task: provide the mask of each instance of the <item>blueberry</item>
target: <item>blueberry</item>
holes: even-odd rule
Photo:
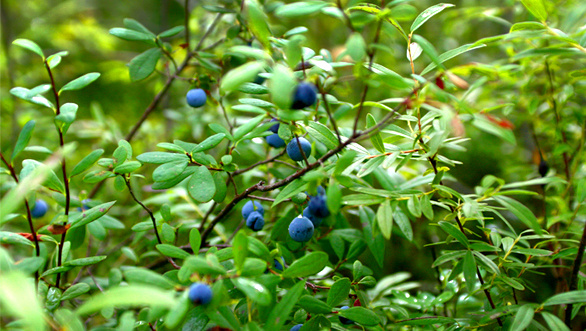
[[[316,86],[310,83],[303,82],[298,84],[295,90],[293,98],[293,103],[291,107],[293,109],[302,109],[309,106],[313,105],[317,100],[317,91]]]
[[[339,316],[339,319],[341,323],[347,325],[355,323],[351,320],[341,316]],[[349,306],[344,306],[340,308],[343,310],[349,309]]]
[[[252,211],[254,212],[251,212],[246,220],[246,223],[247,227],[248,227],[254,231],[260,231],[263,227],[265,223],[263,215],[261,215],[261,213],[257,211]]]
[[[78,207],[77,210],[81,212],[87,210],[91,208],[88,204],[90,201],[90,199],[85,199],[81,201],[82,207]]]
[[[314,226],[312,222],[308,218],[304,217],[297,217],[290,223],[289,228],[288,227],[290,236],[294,241],[301,242],[305,242],[310,240],[313,234],[314,230]]]
[[[274,259],[274,268],[280,271],[283,271],[284,268],[283,267],[284,262],[282,257],[278,259]]]
[[[44,200],[40,199],[36,200],[35,204],[31,210],[31,216],[34,218],[39,218],[44,216],[48,210],[48,205]]]
[[[318,196],[311,197],[308,204],[308,208],[310,213],[316,217],[321,218],[325,218],[330,215],[330,212],[327,206],[326,201],[326,196],[324,195],[316,195]]]
[[[243,206],[242,211],[242,215],[245,220],[247,220],[249,216],[253,211],[257,211],[258,212],[262,215],[264,216],[264,209],[260,203],[261,202],[255,201],[254,202],[254,207],[253,205],[253,201],[251,200],[250,200]]]
[[[204,305],[210,303],[213,295],[212,291],[208,285],[200,283],[193,283],[189,289],[188,296],[189,300],[195,304],[202,304]]]
[[[306,158],[309,158],[312,150],[310,142],[306,139],[302,137],[298,137],[300,138],[295,138],[291,140],[287,146],[286,150],[288,155],[292,160],[296,161],[300,161],[305,160],[298,145],[297,140],[298,140],[304,154]]]
[[[280,123],[275,119],[273,119],[269,122],[277,122],[277,123],[273,125],[269,128],[269,132],[270,131],[274,133],[278,133],[278,130],[280,126]]]
[[[187,97],[186,95],[187,103],[192,107],[200,107],[204,105],[205,105],[207,98],[206,94],[204,90],[199,88],[197,89],[192,89],[187,92]]]
[[[294,326],[289,330],[292,331],[299,331],[303,325],[304,324],[298,324]]]
[[[268,144],[269,145],[275,148],[281,148],[285,146],[286,145],[285,141],[277,134],[275,133],[273,134],[265,137],[265,138]]]
[[[320,218],[311,213],[311,212],[307,206],[303,211],[303,216],[307,218],[313,223],[314,227],[316,227],[320,226],[323,221],[323,218]]]

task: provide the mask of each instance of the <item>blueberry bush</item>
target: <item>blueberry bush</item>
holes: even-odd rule
[[[8,330],[409,330],[584,330],[586,326],[586,153],[586,2],[575,0],[562,1],[526,0],[432,2],[424,0],[362,1],[186,0],[121,2],[3,2],[1,187],[0,230],[0,328]]]

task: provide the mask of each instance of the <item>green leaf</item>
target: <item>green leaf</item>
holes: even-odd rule
[[[541,314],[550,330],[566,331],[570,331],[569,327],[560,319],[556,316],[550,313],[543,311],[542,310]]]
[[[578,291],[574,291],[562,293],[553,296],[547,299],[542,305],[545,306],[568,304],[582,303],[586,302],[586,290],[580,290]]]
[[[233,134],[234,139],[237,141],[244,137],[247,134],[260,125],[260,123],[264,120],[265,116],[266,115],[259,115],[249,120],[245,123],[236,129]]]
[[[60,114],[55,117],[55,124],[63,134],[66,134],[71,124],[75,121],[76,115],[78,109],[78,105],[73,103],[66,103],[60,107]]]
[[[287,67],[278,63],[274,68],[273,74],[269,80],[270,91],[273,103],[281,109],[290,109],[292,102],[292,97],[297,83],[294,75],[292,71]]]
[[[94,221],[102,216],[107,213],[112,206],[117,202],[112,200],[112,202],[104,203],[94,207],[86,211],[72,215],[70,215],[69,220],[70,228],[76,228],[85,225]]]
[[[198,202],[207,202],[211,200],[215,194],[216,190],[214,180],[209,170],[205,166],[201,166],[195,169],[197,170],[191,175],[187,185],[188,192],[191,197]]]
[[[308,254],[297,260],[292,263],[282,274],[283,277],[290,278],[302,277],[311,276],[316,274],[320,271],[327,265],[328,261],[328,255],[324,252],[317,251]]]
[[[66,51],[62,51],[48,57],[46,61],[51,69],[52,69],[58,65],[61,61],[62,60],[62,56],[64,56],[68,55],[68,52]]]
[[[16,233],[4,231],[0,231],[0,244],[7,244],[5,245],[12,244],[22,244],[27,245],[33,247],[35,247],[34,243],[28,239]]]
[[[526,8],[539,20],[543,22],[547,20],[548,16],[548,12],[544,4],[543,0],[521,0],[521,1]]]
[[[343,310],[339,310],[338,313],[339,316],[345,317],[357,323],[367,326],[374,326],[380,324],[380,321],[377,315],[372,311],[363,307],[353,307]]]
[[[265,86],[253,83],[244,83],[237,89],[241,92],[251,94],[267,94],[270,90]]]
[[[345,45],[347,54],[356,62],[363,60],[366,55],[366,44],[361,34],[357,32],[353,32],[348,38]]]
[[[285,200],[307,189],[307,185],[309,184],[300,179],[298,179],[288,184],[285,188],[280,191],[272,205],[271,208],[273,208],[280,203]]]
[[[303,281],[300,281],[291,288],[287,292],[271,311],[267,319],[267,323],[264,328],[266,330],[280,330],[287,320],[293,308],[298,301],[300,297],[304,290],[305,284]]]
[[[271,294],[267,288],[263,285],[257,282],[247,278],[240,277],[231,279],[233,284],[245,294],[248,298],[262,306],[267,306],[271,304],[272,300]]]
[[[467,288],[469,293],[473,293],[476,287],[476,264],[473,255],[471,251],[467,251],[464,256],[463,263],[463,270],[464,276],[466,283]]]
[[[370,139],[373,145],[380,153],[384,153],[386,152],[383,141],[381,136],[380,131],[376,130],[375,134],[371,135]],[[374,117],[370,112],[367,116],[366,121],[366,127],[369,128],[375,127],[377,123]]]
[[[337,306],[347,299],[351,288],[351,281],[347,278],[341,278],[334,283],[328,292],[327,303],[331,308]]]
[[[99,73],[93,72],[95,73],[89,73],[82,76],[68,83],[60,89],[59,94],[64,91],[71,90],[78,90],[83,88],[90,84],[99,78],[101,74]]]
[[[530,209],[525,206],[519,202],[511,198],[504,196],[493,196],[494,200],[496,201],[512,213],[527,226],[535,231],[536,235],[541,233],[541,228],[535,216]]]
[[[371,70],[376,76],[380,78],[383,83],[390,87],[394,89],[403,89],[412,87],[414,83],[412,79],[407,79],[403,77],[397,73],[377,63],[373,63]],[[369,67],[368,63],[364,63],[364,67],[367,68]],[[359,107],[359,103],[354,106],[354,108]],[[391,108],[385,106],[386,110]],[[364,102],[364,106],[368,105]],[[375,102],[370,104],[376,104]]]
[[[282,18],[287,18],[306,17],[309,15],[320,12],[321,9],[328,6],[330,4],[319,1],[301,1],[299,2],[283,5],[277,8],[275,12],[275,15]]]
[[[66,266],[83,266],[92,265],[100,262],[106,259],[108,257],[104,255],[105,256],[95,256],[77,259],[65,262],[63,265]]]
[[[445,9],[450,7],[454,7],[456,5],[451,4],[442,3],[435,5],[428,8],[418,15],[418,16],[414,21],[410,29],[411,33],[412,33],[420,27],[428,20],[435,15],[439,13]]]
[[[463,245],[468,248],[469,246],[469,242],[467,238],[464,233],[461,232],[459,228],[458,228],[454,225],[448,222],[444,221],[441,221],[438,223],[443,230]]]
[[[35,53],[44,59],[44,55],[42,49],[34,42],[30,40],[26,39],[17,39],[12,42],[13,45],[16,45],[24,48],[30,51]]]
[[[159,38],[164,38],[171,37],[180,33],[183,31],[184,31],[185,27],[182,25],[180,25],[167,30],[159,34]]]
[[[74,268],[74,266],[61,266],[46,270],[45,272],[41,274],[40,278],[55,274],[66,272]]]
[[[438,56],[439,63],[443,63],[461,54],[480,48],[487,46],[484,44],[477,45],[473,44],[466,44],[446,52]],[[420,74],[422,76],[430,72],[437,67],[437,63],[433,62],[427,66]]]
[[[428,316],[419,317],[413,318],[406,320],[401,320],[397,321],[394,325],[430,325],[439,324],[446,325],[449,323],[455,323],[455,319],[447,317]]]
[[[385,202],[379,206],[377,213],[377,223],[380,230],[384,237],[388,240],[391,236],[393,225],[393,212],[389,200],[385,200]]]
[[[52,190],[65,194],[65,188],[63,184],[55,172],[46,165],[35,160],[27,159],[22,162],[23,166],[21,173],[21,179],[22,179],[30,174],[38,168],[41,172],[46,174],[46,178],[42,185]]]
[[[445,69],[444,65],[442,63],[439,58],[439,57],[435,48],[431,43],[421,36],[419,35],[413,35],[413,36],[412,40],[417,43],[422,50],[432,61],[435,64],[443,69]]]
[[[248,27],[254,36],[258,39],[265,49],[270,49],[271,45],[270,46],[269,38],[271,35],[268,24],[269,21],[267,17],[257,0],[247,0],[245,3],[246,12],[246,17],[249,25]]]
[[[201,242],[201,235],[197,228],[193,228],[190,230],[189,237],[189,242],[194,254],[198,254],[200,248]]]
[[[312,314],[327,314],[331,313],[332,309],[331,307],[322,301],[312,296],[308,295],[303,295],[298,302],[299,305],[308,312]]]
[[[401,231],[409,241],[413,241],[413,231],[411,223],[409,219],[405,214],[400,208],[396,208],[393,214],[394,220],[394,221],[397,225]]]
[[[113,172],[117,174],[126,174],[131,173],[137,170],[142,167],[142,164],[138,161],[128,161],[130,162],[125,162],[117,166],[113,169]]]
[[[533,319],[534,315],[534,309],[528,303],[519,308],[515,315],[513,322],[511,326],[511,330],[523,330],[527,328],[530,324]]]
[[[122,28],[113,28],[109,30],[110,34],[119,38],[130,41],[151,41],[151,43],[154,43],[154,35],[146,33],[128,29]]]
[[[248,252],[248,238],[244,231],[245,230],[240,230],[234,238],[233,243],[234,262],[236,269],[240,272],[242,272],[242,268]]]
[[[516,145],[515,137],[512,131],[508,129],[503,128],[491,122],[483,116],[475,116],[474,120],[473,120],[472,124],[481,130],[494,135],[500,138],[513,145]]]
[[[11,157],[11,162],[23,151],[30,141],[36,123],[34,120],[30,120],[25,124],[20,133],[17,140],[13,151]]]
[[[141,285],[127,285],[129,286],[116,287],[100,293],[94,296],[79,307],[76,312],[77,315],[87,315],[96,312],[98,312],[104,308],[115,307],[139,307],[146,306],[170,309],[177,303],[172,291],[164,291],[156,287]]]
[[[222,275],[226,274],[226,270],[219,263],[215,263],[211,260],[207,260],[201,257],[195,256],[190,256],[185,260],[183,265],[180,270],[178,276],[181,281],[188,279],[191,275],[195,272],[205,275]]]
[[[155,38],[155,34],[153,33],[143,25],[139,22],[133,19],[129,18],[124,18],[126,19],[123,19],[124,26],[129,29],[130,29],[147,34],[152,36],[153,40]]]
[[[207,138],[194,149],[190,152],[193,153],[202,152],[210,149],[218,145],[226,136],[224,133],[218,133]]]
[[[167,181],[175,178],[181,175],[187,167],[189,163],[188,159],[183,160],[175,161],[163,164],[156,168],[153,172],[152,177],[154,181],[159,182]]]
[[[305,128],[309,134],[313,139],[322,143],[329,149],[333,149],[338,146],[339,142],[335,134],[326,126],[318,122],[309,121],[309,126]]]
[[[130,285],[136,284],[140,284],[152,286],[168,290],[174,288],[173,282],[168,278],[158,273],[148,269],[140,268],[134,268],[123,271],[124,277]]]
[[[73,285],[70,287],[64,292],[63,293],[61,297],[61,301],[72,299],[90,291],[90,287],[88,284],[84,283],[80,283]]]
[[[189,157],[184,154],[173,153],[163,152],[148,152],[137,156],[137,160],[143,163],[160,164],[167,163],[175,161],[189,161]]]
[[[263,68],[263,64],[259,62],[250,62],[236,68],[230,71],[224,75],[220,83],[220,89],[224,93],[236,90],[242,85],[247,82],[252,82]]]
[[[130,61],[129,66],[129,71],[130,77],[133,82],[139,81],[146,78],[151,75],[154,71],[156,67],[158,61],[162,53],[161,49],[157,48],[152,48],[135,57]]]
[[[70,178],[80,174],[91,167],[92,165],[96,163],[104,152],[104,150],[102,149],[98,149],[93,151],[81,160],[73,169],[70,174]]]
[[[172,258],[185,259],[191,255],[182,249],[178,247],[172,245],[166,244],[158,244],[157,246],[156,244],[156,249],[164,255]]]

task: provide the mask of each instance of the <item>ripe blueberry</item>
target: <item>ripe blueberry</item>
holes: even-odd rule
[[[277,135],[280,124],[277,120],[274,119],[270,121],[273,122],[277,122],[276,124],[272,125],[269,129],[269,131],[273,132],[273,134],[265,137],[266,140],[269,145],[275,148],[280,148],[285,146],[286,144],[284,140]]]
[[[314,226],[312,222],[308,218],[304,217],[296,217],[290,224],[288,229],[290,236],[294,241],[301,242],[305,242],[310,240],[314,232]]]
[[[263,215],[261,215],[261,213],[257,211],[252,211],[246,220],[246,225],[251,229],[256,232],[256,231],[260,231],[263,227],[265,223]]]
[[[260,203],[261,202],[255,201],[254,202],[254,206],[252,200],[250,200],[243,206],[242,211],[242,215],[245,220],[247,220],[250,215],[253,211],[257,211],[258,212],[262,215],[264,216],[264,209]]]
[[[293,138],[287,146],[286,150],[288,155],[292,160],[296,161],[300,161],[304,160],[302,152],[304,153],[306,158],[309,158],[312,150],[310,142],[306,139],[302,137],[297,138]],[[302,150],[300,150],[297,141],[298,140],[301,146]]]
[[[319,218],[325,218],[330,215],[330,211],[329,210],[326,203],[326,199],[325,195],[316,195],[318,196],[311,197],[307,208],[308,208],[310,213],[315,216]]]
[[[341,323],[347,325],[355,323],[351,320],[347,318],[340,316],[339,315],[339,319]],[[344,306],[340,308],[343,310],[349,309],[349,306]]]
[[[275,269],[280,270],[278,271],[283,271],[284,268],[283,267],[284,262],[282,256],[281,258],[275,259],[274,260],[274,265]]]
[[[31,210],[31,216],[34,218],[39,218],[44,216],[48,210],[48,205],[44,200],[40,199],[36,200],[35,204]]]
[[[192,89],[188,91],[186,96],[187,102],[191,107],[200,107],[204,105],[205,105],[207,98],[206,94],[204,90],[199,88],[197,89]]]
[[[299,331],[303,325],[304,324],[298,324],[294,326],[289,330],[292,331]]]
[[[303,216],[307,218],[313,223],[314,227],[316,227],[320,226],[323,221],[323,218],[320,218],[311,213],[311,212],[307,206],[303,211]]]
[[[81,212],[82,211],[88,210],[92,207],[89,207],[88,203],[90,202],[90,199],[85,199],[81,201],[82,207],[78,207],[77,210]]]
[[[189,300],[195,304],[200,304],[205,305],[211,302],[213,294],[212,291],[208,285],[200,283],[193,283],[189,289],[188,296]]]
[[[309,106],[313,105],[317,100],[317,91],[316,86],[310,83],[303,82],[298,84],[296,88],[294,93],[293,100],[292,109],[302,109]]]

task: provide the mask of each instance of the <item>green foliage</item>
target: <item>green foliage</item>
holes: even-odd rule
[[[583,258],[586,240],[586,116],[585,111],[586,5],[576,0],[555,4],[540,0],[497,2],[435,3],[431,1],[225,1],[169,2],[146,1],[123,3],[108,1],[98,4],[32,2],[26,11],[13,1],[2,7],[2,17],[22,16],[2,26],[11,42],[1,49],[3,92],[1,167],[3,177],[0,228],[0,305],[2,329],[128,330],[205,330],[215,327],[237,330],[286,330],[303,323],[301,330],[429,330],[492,329],[563,330],[584,329],[586,298]],[[328,216],[313,220],[314,234],[307,243],[292,240],[288,226],[319,194]],[[300,136],[311,142],[311,155],[296,163],[283,150],[270,147],[263,138],[275,134],[287,143]],[[252,199],[265,205],[264,228],[256,232],[247,228],[239,210]],[[302,109],[293,109],[293,94],[300,81],[316,86],[318,102]],[[193,283],[209,284],[213,294],[210,303],[193,305],[187,291]],[[201,108],[188,107],[185,92],[195,88],[205,90],[207,101]],[[50,204],[46,216],[32,219],[30,210],[40,197]],[[341,324],[341,316],[355,324]]]

